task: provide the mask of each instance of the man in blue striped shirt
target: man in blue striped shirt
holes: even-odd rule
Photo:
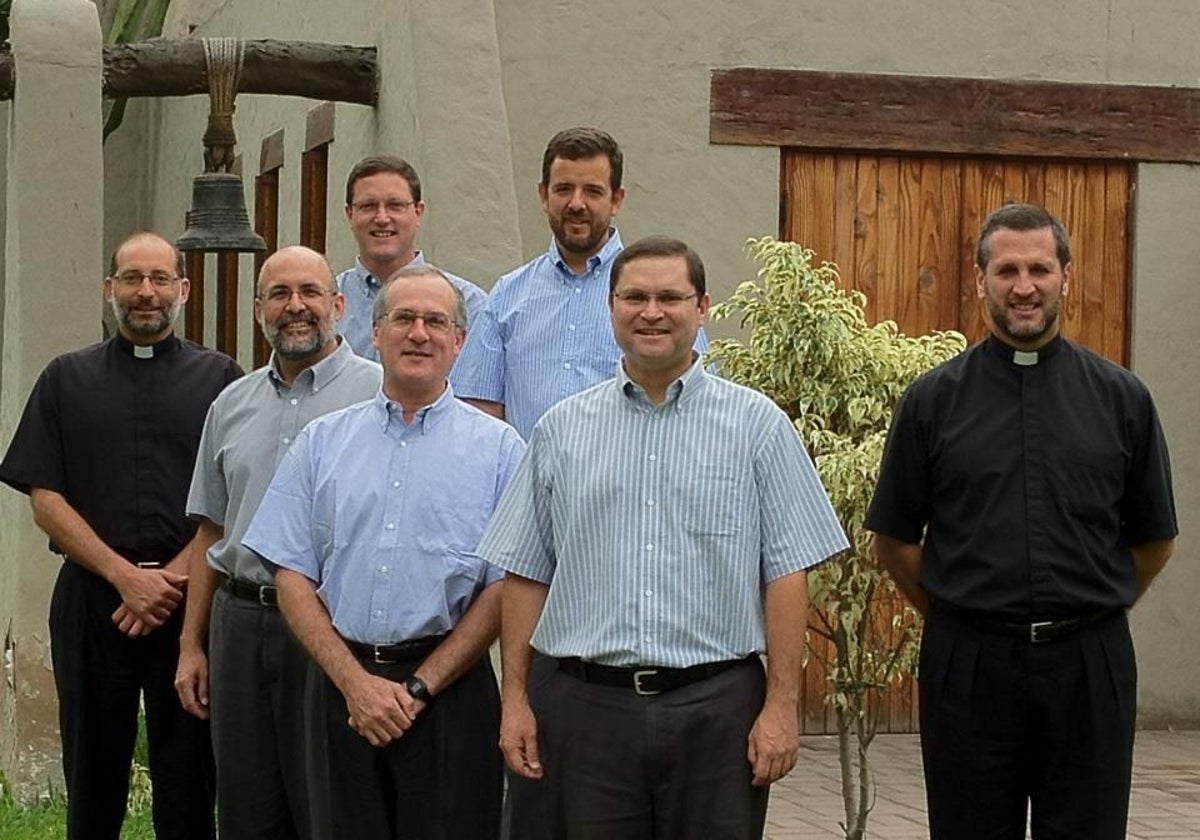
[[[683,837],[762,838],[769,785],[792,769],[798,746],[798,701],[807,599],[805,571],[847,547],[845,535],[789,418],[763,395],[708,375],[692,346],[709,307],[702,262],[683,242],[655,236],[632,245],[613,262],[609,297],[613,330],[624,355],[616,377],[557,404],[535,425],[527,454],[481,542],[480,556],[508,571],[503,598],[502,642],[504,673],[501,748],[512,771],[548,786],[553,836],[584,840],[617,837]],[[558,660],[543,708],[535,715],[526,693],[533,649]],[[767,652],[765,675],[758,655]]]

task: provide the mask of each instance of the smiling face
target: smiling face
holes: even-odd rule
[[[396,277],[382,290],[386,300],[383,316],[377,320],[374,329],[374,342],[384,369],[384,390],[389,398],[401,404],[409,412],[433,403],[444,391],[446,379],[462,347],[465,331],[457,324],[458,296],[448,280],[436,273]],[[441,323],[449,323],[446,330],[435,329]]]
[[[183,304],[187,301],[190,289],[189,281],[179,275],[177,253],[170,243],[154,234],[140,234],[124,242],[115,253],[112,274],[104,280],[104,295],[112,308],[122,335],[135,344],[153,344],[168,336]]]
[[[984,301],[989,328],[996,337],[1019,350],[1032,351],[1044,346],[1060,332],[1059,319],[1062,301],[1068,292],[1072,267],[1060,264],[1051,227],[1029,230],[998,229],[991,233],[988,242],[988,261],[986,267],[976,266],[977,296]]]
[[[328,264],[320,254],[301,245],[281,249],[268,258],[261,269],[254,309],[256,317],[268,342],[282,360],[312,364],[336,350],[336,321],[341,318],[344,310],[344,297],[338,292]]]
[[[689,278],[687,262],[683,256],[639,256],[625,264],[616,282],[610,300],[615,339],[625,354],[625,369],[630,378],[649,389],[651,383],[666,384],[684,374],[692,364],[693,345],[709,309],[709,295],[697,293]]]
[[[358,246],[358,255],[364,266],[375,276],[384,279],[410,262],[415,255],[415,240],[425,209],[424,202],[415,201],[410,184],[401,174],[390,172],[383,172],[359,178],[354,184],[351,202],[344,210]]]
[[[606,155],[577,159],[555,158],[550,166],[548,182],[537,185],[541,203],[560,251],[570,266],[577,271],[582,270],[588,259],[598,253],[608,239],[610,223],[620,209],[624,196],[624,187],[613,189],[611,185],[611,163]]]

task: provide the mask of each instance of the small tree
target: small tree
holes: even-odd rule
[[[712,308],[713,320],[736,317],[749,335],[748,344],[737,340],[715,340],[709,355],[724,376],[769,395],[793,420],[810,453],[849,540],[851,548],[809,575],[809,631],[827,640],[829,645],[809,646],[809,653],[823,663],[829,680],[828,700],[835,710],[846,820],[842,826],[846,840],[862,840],[874,798],[874,783],[866,753],[879,727],[882,691],[915,670],[920,616],[904,602],[890,622],[880,622],[873,607],[884,600],[901,601],[889,576],[882,573],[873,559],[871,535],[863,529],[893,408],[905,388],[918,375],[963,350],[967,340],[957,332],[940,332],[918,337],[903,336],[892,320],[869,326],[864,315],[865,295],[839,288],[837,267],[829,263],[813,266],[813,251],[768,237],[748,242],[748,250],[759,266],[757,282],[743,282],[729,300]]]

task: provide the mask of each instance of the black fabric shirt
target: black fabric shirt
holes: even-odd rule
[[[1132,373],[1059,336],[1035,354],[1020,354],[992,336],[912,383],[896,408],[866,528],[914,545],[924,540],[919,582],[934,600],[1012,618],[1040,620],[1075,615],[1087,609],[1131,605],[1137,592],[1130,546],[1175,537],[1177,528],[1167,447],[1149,391]]]
[[[119,335],[113,339],[55,358],[39,376],[0,468],[0,480],[24,493],[38,487],[60,493],[109,547],[133,562],[167,562],[190,540],[197,526],[185,516],[186,498],[207,408],[224,386],[241,375],[241,368],[230,357],[172,335],[150,348],[138,348]]]

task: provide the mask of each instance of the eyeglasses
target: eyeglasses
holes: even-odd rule
[[[650,293],[639,290],[631,290],[619,292],[613,292],[612,297],[629,307],[638,309],[646,307],[653,299],[660,309],[670,309],[678,307],[687,300],[698,297],[698,293],[683,294],[678,292],[670,292]]]
[[[180,280],[177,276],[164,271],[156,271],[146,272],[135,270],[126,270],[117,274],[114,279],[118,285],[127,288],[135,288],[141,286],[144,279],[149,279],[156,288],[165,288]]]
[[[382,207],[388,216],[399,216],[415,205],[415,201],[409,200],[390,199],[384,202],[374,201],[364,201],[351,204],[354,213],[361,216],[374,217]]]
[[[293,289],[286,286],[275,286],[268,289],[265,294],[259,295],[259,298],[273,304],[289,304],[293,296],[298,295],[303,303],[308,304],[316,303],[326,297],[337,293],[315,285],[305,285],[297,289]]]
[[[398,308],[385,313],[384,319],[389,326],[404,330],[410,330],[419,319],[427,331],[435,333],[446,333],[459,324],[444,313],[434,312],[418,313],[410,309]]]

